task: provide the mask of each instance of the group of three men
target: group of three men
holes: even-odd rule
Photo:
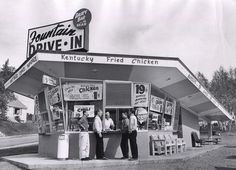
[[[138,159],[138,149],[136,140],[137,136],[137,119],[135,115],[134,116],[134,111],[132,110],[129,115],[129,120],[127,113],[122,113],[123,120],[122,121],[122,131],[121,148],[123,156],[122,159],[124,159],[128,158],[128,139],[130,139],[130,144],[132,156],[133,157],[129,160],[134,160]],[[83,111],[83,115],[79,122],[78,122],[81,128],[79,139],[80,156],[81,160],[89,160],[89,150],[90,146],[89,143],[89,139],[88,128],[89,126],[87,118],[88,117],[88,113],[87,111]],[[98,110],[94,119],[93,128],[94,133],[96,138],[96,158],[99,159],[107,159],[104,154],[103,134],[102,133],[103,129],[102,124],[102,118],[103,112],[100,110]]]

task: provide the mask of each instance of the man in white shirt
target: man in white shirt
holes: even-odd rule
[[[105,130],[109,130],[114,129],[114,123],[112,119],[110,118],[110,114],[111,113],[107,112],[105,114],[105,119],[104,124],[105,122],[104,126],[105,124]]]
[[[96,138],[96,158],[99,159],[107,159],[104,156],[104,146],[103,142],[102,129],[102,123],[101,119],[102,115],[103,114],[101,110],[98,110],[94,119],[93,128],[94,133]]]
[[[136,138],[137,138],[137,119],[135,115],[134,116],[134,111],[133,108],[130,112],[129,125],[128,129],[129,131],[129,136],[131,150],[132,156],[133,157],[129,160],[134,160],[138,159],[138,150]]]

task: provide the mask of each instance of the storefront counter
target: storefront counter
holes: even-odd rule
[[[121,136],[121,132],[119,131],[109,131],[105,133],[103,133],[104,143],[104,148],[105,156],[110,159],[117,158],[119,158],[123,156],[120,148]],[[46,135],[39,135],[39,154],[42,156],[57,158],[57,152],[58,138],[60,134],[59,132],[58,134]],[[137,134],[137,140],[139,155],[140,158],[147,158],[149,155],[149,138],[148,131],[139,131]],[[69,159],[80,159],[79,156],[79,132],[66,132],[69,136]],[[91,159],[95,159],[96,144],[96,140],[95,136],[93,132],[89,132],[90,142],[90,157]],[[130,153],[131,156],[131,150],[129,153]]]
[[[120,131],[111,131],[103,133],[104,143],[104,151],[107,158],[117,158],[122,157],[122,154],[120,149],[121,133]],[[39,154],[43,156],[46,156],[56,158],[57,156],[57,152],[58,138],[60,134],[59,132],[58,134],[44,135],[39,135]],[[69,159],[80,159],[79,154],[79,133],[81,132],[66,132],[67,135],[68,133],[69,139]],[[95,158],[96,144],[96,140],[95,136],[93,132],[89,132],[90,144],[90,158],[94,159]]]

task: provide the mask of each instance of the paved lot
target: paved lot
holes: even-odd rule
[[[222,137],[222,142],[225,146],[221,147],[217,149],[194,157],[190,157],[187,159],[181,159],[183,160],[177,159],[167,159],[165,158],[161,160],[160,156],[159,158],[158,156],[157,161],[155,161],[151,164],[139,163],[137,167],[137,162],[133,162],[128,166],[123,166],[124,164],[118,160],[109,160],[109,162],[119,161],[117,165],[112,167],[113,170],[123,170],[127,169],[132,170],[143,170],[143,169],[147,170],[151,169],[164,170],[183,170],[187,169],[192,170],[202,170],[200,169],[207,170],[219,170],[217,169],[226,170],[231,170],[236,169],[236,134],[229,134],[225,135],[225,133]],[[22,169],[6,162],[1,161],[3,162],[0,162],[0,169],[9,170],[7,169],[17,170]],[[92,169],[103,170],[110,169],[112,168],[110,167],[99,166],[99,161],[97,165],[97,167]],[[78,167],[74,166],[73,169],[83,169]],[[59,169],[65,169],[65,167],[60,166],[62,167],[56,168]],[[194,149],[192,151],[188,153],[195,153]],[[89,162],[84,163],[89,165]],[[208,148],[212,146],[207,146]],[[73,160],[70,161],[73,162]],[[83,165],[83,163],[80,164]],[[174,156],[177,157],[179,156]],[[84,166],[79,166],[82,167]]]
[[[30,153],[35,152],[36,149],[37,151],[38,135],[39,134],[35,134],[31,135],[21,135],[17,136],[1,137],[0,140],[0,156],[14,155],[17,154]],[[18,170],[23,169],[9,163],[2,160],[0,160],[0,169],[3,170]],[[20,146],[22,147],[19,147]]]

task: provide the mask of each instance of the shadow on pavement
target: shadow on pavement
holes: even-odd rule
[[[236,146],[223,146],[226,148],[236,148]]]
[[[216,170],[235,170],[235,166],[234,168],[228,167],[215,167]]]
[[[236,155],[230,155],[232,156],[227,156],[226,159],[236,159]]]

